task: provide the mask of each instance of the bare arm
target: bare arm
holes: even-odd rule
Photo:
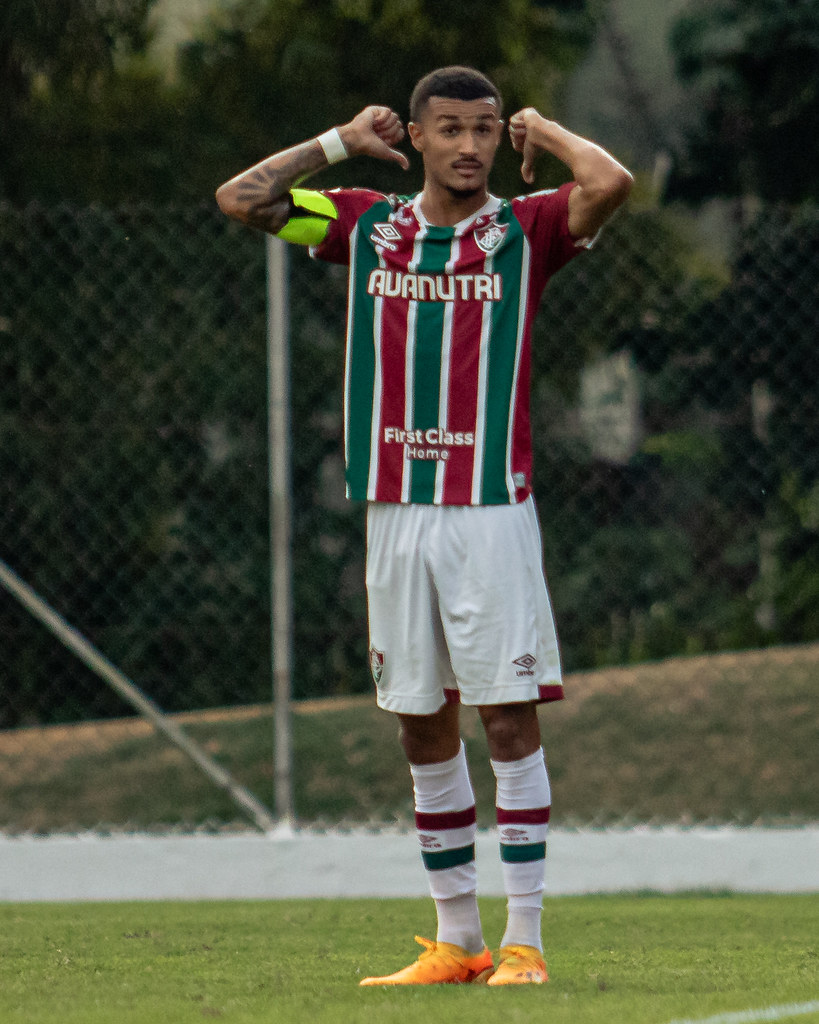
[[[534,161],[538,153],[544,151],[550,152],[569,167],[577,184],[569,196],[569,230],[574,238],[592,237],[628,196],[633,182],[630,172],[606,151],[594,143],[570,132],[558,124],[543,117],[533,108],[524,108],[510,119],[509,128],[513,146],[523,157],[521,172],[525,181],[530,184],[534,181]]]
[[[216,193],[216,200],[222,212],[236,220],[272,233],[279,231],[287,221],[290,209],[288,195],[290,188],[329,164],[318,139],[312,139],[269,157],[221,185]],[[393,160],[406,170],[409,165],[407,157],[393,147],[403,138],[404,130],[398,115],[387,107],[369,106],[338,131],[348,156],[367,155],[386,160]]]

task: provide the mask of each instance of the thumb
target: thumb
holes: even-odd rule
[[[407,156],[402,152],[396,149],[390,147],[384,142],[380,155],[383,159],[390,160],[399,164],[404,171],[408,170],[410,165]]]
[[[403,170],[407,171],[410,166],[409,160],[405,154],[397,150],[391,149],[390,152],[392,154],[391,159],[395,160],[400,165]]]
[[[536,153],[536,148],[527,142],[523,148],[523,158],[521,168],[521,174],[524,181],[528,184],[532,184],[534,180],[534,160]]]

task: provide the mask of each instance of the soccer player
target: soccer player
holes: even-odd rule
[[[362,155],[410,166],[400,149],[405,127],[394,110],[369,105],[348,123],[270,157],[222,185],[216,193],[220,209],[238,221],[310,246],[314,257],[350,266],[344,404],[347,494],[368,503],[366,572],[371,664],[379,706],[397,715],[413,782],[418,839],[437,913],[437,939],[416,939],[425,948],[417,961],[391,975],[363,979],[361,985],[426,984],[486,981],[490,985],[546,982],[541,933],[546,843],[551,798],[536,706],[564,696],[557,639],[543,568],[540,529],[532,497],[529,395],[531,326],[543,288],[550,276],[583,250],[629,193],[632,177],[608,152],[526,107],[509,118],[510,143],[522,157],[522,178],[531,187],[537,154],[549,151],[568,167],[572,179],[558,188],[501,200],[490,193],[487,180],[504,133],[500,94],[492,82],[474,69],[456,66],[437,70],[420,79],[410,99],[409,140],[424,162],[423,191],[406,197],[362,189],[307,190],[295,187],[309,175],[348,156]],[[460,702],[478,707],[496,780],[497,824],[508,912],[497,968],[484,940],[476,896],[475,803],[458,717]]]

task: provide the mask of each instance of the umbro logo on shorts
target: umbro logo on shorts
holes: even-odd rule
[[[528,653],[514,660],[513,664],[519,667],[516,676],[534,676],[532,669],[538,660],[531,654]]]

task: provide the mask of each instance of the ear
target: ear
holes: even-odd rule
[[[420,123],[410,122],[406,125],[411,143],[416,150],[423,153],[423,138],[424,134],[422,125]]]

